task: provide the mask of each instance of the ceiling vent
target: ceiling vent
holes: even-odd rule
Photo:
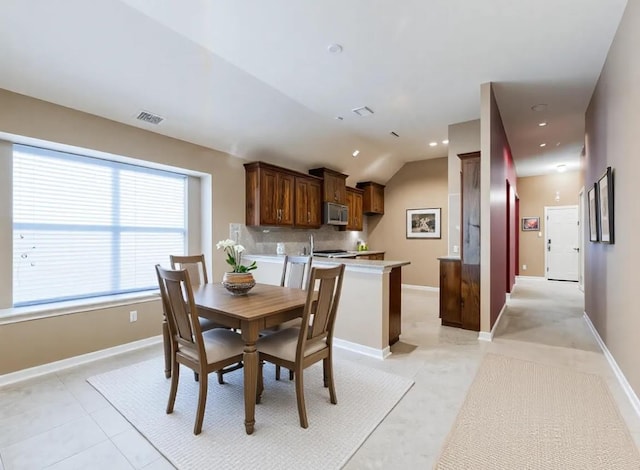
[[[399,136],[399,134],[397,132],[393,131],[391,131],[390,134],[395,137],[398,138]]]
[[[351,110],[353,112],[359,116],[363,117],[372,115],[374,113],[373,110],[366,106],[365,106],[357,108]]]
[[[141,111],[137,117],[136,118],[136,119],[152,124],[156,125],[163,121],[165,119],[164,118],[158,115],[145,111]]]

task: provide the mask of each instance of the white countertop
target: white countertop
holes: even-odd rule
[[[354,258],[331,258],[314,256],[312,265],[327,265],[332,266],[338,264],[345,264],[347,270],[359,270],[361,269],[373,271],[386,271],[398,267],[409,265],[411,261],[383,260],[371,260]],[[283,259],[284,255],[247,254],[246,254],[243,254],[243,259],[270,262],[277,262]],[[361,255],[383,253],[383,251],[368,251],[366,252],[353,252]],[[353,254],[348,255],[353,257]]]

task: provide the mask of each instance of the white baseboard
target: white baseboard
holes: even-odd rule
[[[478,340],[491,342],[493,339],[496,330],[498,326],[503,315],[507,308],[507,303],[505,302],[493,327],[490,332],[485,332],[481,331],[478,336]]]
[[[0,387],[10,384],[55,372],[101,359],[113,356],[145,347],[163,342],[162,334],[140,340],[97,351],[41,365],[2,375],[0,375]]]
[[[533,280],[546,281],[546,277],[540,276],[525,276],[520,275],[516,276],[516,283],[518,279],[527,280]]]
[[[342,349],[378,359],[386,359],[391,353],[389,345],[383,349],[378,349],[366,346],[337,338],[334,337],[333,341],[333,345]]]
[[[440,287],[436,287],[417,285],[403,284],[400,286],[404,289],[418,290],[425,291],[438,292]]]
[[[585,311],[583,315],[586,322],[601,348],[608,362],[620,384],[628,398],[637,415],[640,416],[640,400],[628,382],[622,371],[617,364],[614,358],[611,354],[606,345],[595,328]]]

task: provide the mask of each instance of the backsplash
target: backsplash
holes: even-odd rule
[[[363,231],[339,231],[336,226],[324,225],[319,229],[296,229],[280,227],[248,227],[243,224],[231,223],[229,229],[229,238],[237,241],[246,248],[246,252],[250,254],[276,254],[277,244],[284,243],[285,255],[298,255],[309,251],[309,235],[314,234],[314,250],[333,249],[356,250],[358,241],[367,242],[367,222],[366,217],[363,224]]]

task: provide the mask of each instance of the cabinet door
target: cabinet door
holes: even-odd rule
[[[373,186],[372,190],[373,192],[372,196],[372,200],[373,212],[380,214],[384,214],[384,188],[377,186]]]
[[[363,231],[363,195],[360,193],[352,193],[353,200],[352,201],[352,206],[349,207],[351,213],[351,207],[353,208],[354,217],[353,230],[359,231]]]
[[[458,327],[462,326],[461,305],[461,265],[460,260],[454,260],[442,259],[440,262],[440,284],[439,289],[440,303],[440,314],[442,325]]]
[[[278,221],[278,225],[293,225],[294,221],[294,205],[295,183],[295,177],[292,175],[281,173],[278,176],[278,198],[280,202],[279,207],[280,209]]]
[[[279,224],[280,208],[279,188],[278,179],[279,173],[270,169],[260,169],[260,225],[275,225]]]
[[[295,177],[295,225],[299,227],[319,227],[321,224],[321,193],[322,189],[319,181],[311,179]]]
[[[309,226],[316,227],[320,227],[322,224],[322,186],[320,181],[315,180],[311,180],[308,185],[307,192],[307,198],[309,218]]]
[[[354,194],[352,191],[346,191],[346,203],[348,207],[348,222],[345,230],[355,230],[355,219],[353,206]]]

